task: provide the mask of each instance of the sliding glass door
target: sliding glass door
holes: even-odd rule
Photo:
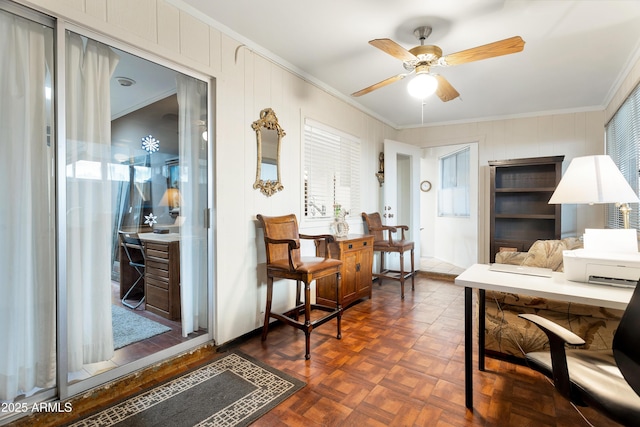
[[[99,375],[110,377],[109,371],[122,372],[129,363],[157,359],[157,354],[196,338],[206,338],[208,331],[208,163],[207,118],[208,84],[204,81],[71,31],[65,31],[65,105],[66,279],[66,360],[70,393],[85,387],[79,383],[92,384]]]

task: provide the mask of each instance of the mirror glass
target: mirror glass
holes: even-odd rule
[[[286,134],[279,124],[275,112],[270,108],[266,108],[261,111],[259,120],[252,123],[252,128],[256,131],[257,149],[257,158],[256,179],[253,186],[254,189],[258,189],[267,196],[270,196],[284,188],[280,180],[280,170],[279,166],[280,150],[280,145],[282,138]]]
[[[261,148],[260,171],[260,179],[263,181],[278,181],[278,135],[276,130],[263,128],[261,131]]]

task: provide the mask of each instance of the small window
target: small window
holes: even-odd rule
[[[469,167],[470,149],[467,147],[461,150],[443,157],[440,160],[440,187],[438,193],[438,216],[469,217],[470,213],[469,202]]]
[[[361,152],[359,139],[311,120],[306,119],[304,129],[304,217],[308,219],[317,218],[332,218],[340,209],[349,212],[360,212],[360,160]]]

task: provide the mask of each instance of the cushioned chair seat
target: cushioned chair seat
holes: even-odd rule
[[[340,260],[332,259],[328,259],[317,257],[302,257],[299,264],[295,267],[297,272],[315,273],[334,267],[340,267],[342,263]],[[278,260],[273,262],[269,266],[270,269],[281,269],[284,271],[290,271],[288,260]],[[327,274],[335,274],[333,271]]]

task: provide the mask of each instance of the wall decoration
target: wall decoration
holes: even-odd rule
[[[151,135],[147,135],[141,139],[142,143],[142,148],[150,154],[159,151],[159,142],[161,142]]]

